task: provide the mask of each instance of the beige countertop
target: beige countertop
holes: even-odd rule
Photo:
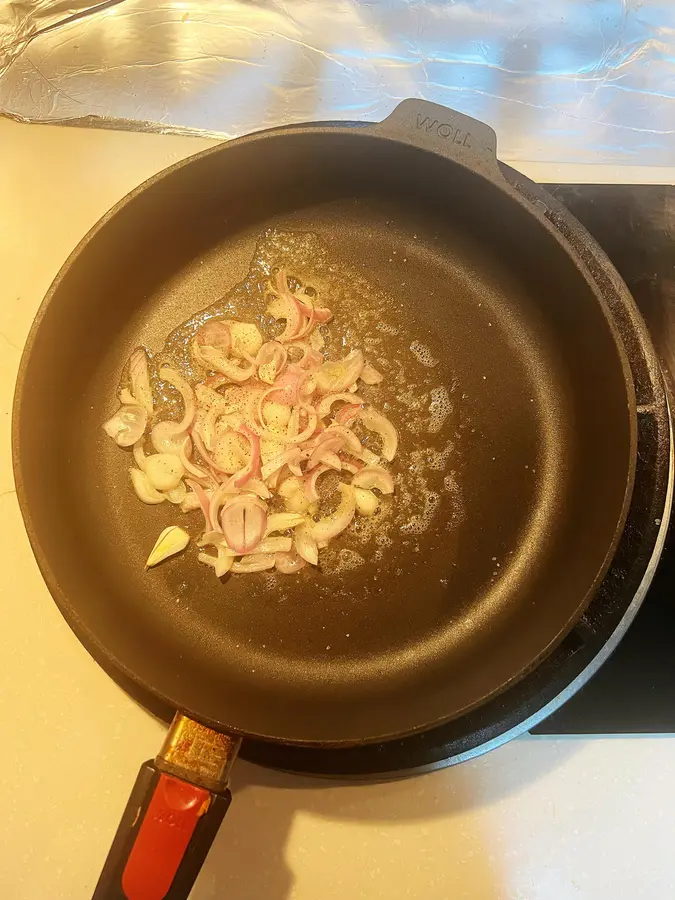
[[[675,894],[675,856],[672,841],[675,800],[675,737],[572,739],[524,738],[460,767],[389,784],[350,786],[278,774],[239,762],[233,776],[234,803],[192,895],[193,900],[401,900],[571,900],[670,900]],[[88,900],[140,763],[156,754],[165,728],[125,695],[90,659],[60,616],[43,583],[29,547],[14,494],[9,446],[12,395],[20,353],[37,306],[65,257],[90,226],[125,193],[155,171],[211,143],[201,139],[23,125],[0,120],[0,429],[0,530],[4,560],[0,572],[0,894],[4,900]],[[614,172],[594,168],[593,174],[529,167],[526,174],[549,179],[612,180]],[[643,171],[636,180],[659,180]]]

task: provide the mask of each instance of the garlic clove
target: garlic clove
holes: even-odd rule
[[[162,531],[157,540],[146,562],[146,568],[154,566],[163,561],[169,557],[181,552],[187,547],[190,539],[189,534],[183,529],[177,526],[169,526]]]
[[[184,474],[184,468],[178,456],[168,453],[158,453],[145,458],[144,470],[153,487],[159,491],[169,491],[178,487]]]
[[[369,517],[375,514],[379,506],[379,501],[376,495],[370,490],[364,488],[354,487],[354,495],[356,510],[359,514]]]

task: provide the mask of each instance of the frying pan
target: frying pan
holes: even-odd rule
[[[241,737],[333,747],[380,741],[433,727],[476,707],[530,671],[560,642],[582,614],[612,560],[630,503],[636,456],[636,406],[628,361],[592,275],[545,214],[546,207],[519,193],[518,179],[496,159],[495,132],[477,121],[434,104],[409,99],[380,124],[307,124],[257,133],[208,150],[153,177],[113,208],[79,244],[53,283],[30,333],[18,378],[13,435],[17,492],[33,551],[55,601],[86,647],[121,676],[179,711],[161,754],[142,768],[96,893],[96,898],[186,897],[229,801],[226,776]],[[219,581],[188,554],[146,573],[142,564],[159,531],[176,517],[169,511],[136,503],[128,484],[128,459],[100,431],[125,362],[134,346],[159,347],[170,329],[217,299],[244,276],[260,235],[269,228],[318,234],[333,255],[398,300],[411,324],[439,348],[440,367],[453,383],[454,480],[461,489],[461,516],[450,496],[414,547],[400,539],[384,557],[336,576],[312,569],[271,590],[258,576]]]

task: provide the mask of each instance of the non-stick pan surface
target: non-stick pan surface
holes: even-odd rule
[[[154,177],[115,208],[80,244],[54,283],[31,332],[19,377],[13,446],[20,502],[39,565],[60,608],[82,638],[143,687],[213,727],[286,741],[347,743],[408,733],[452,718],[495,694],[536,664],[577,621],[612,557],[630,497],[635,459],[635,402],[625,355],[588,274],[540,211],[520,199],[494,161],[492,132],[477,123],[466,139],[466,120],[440,108],[407,102],[386,122],[374,127],[306,126],[261,133],[205,152]],[[406,305],[412,323],[441,347],[440,373],[453,380],[453,477],[462,498],[447,494],[432,527],[413,544],[396,541],[383,558],[335,576],[312,569],[270,590],[260,576],[217,580],[189,554],[146,573],[142,564],[160,529],[177,520],[173,508],[145,507],[134,499],[128,480],[129,459],[102,434],[120,372],[133,346],[160,347],[169,329],[217,299],[245,275],[259,235],[270,227],[317,233],[334,253]],[[420,116],[437,117],[430,130]]]

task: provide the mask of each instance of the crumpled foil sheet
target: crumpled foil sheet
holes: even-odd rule
[[[52,2],[48,0],[0,0],[0,112],[23,121],[76,124],[229,137],[275,125],[310,120],[380,120],[405,97],[422,97],[454,108],[489,123],[497,131],[501,158],[589,163],[635,163],[666,166],[675,161],[675,4],[666,0],[425,0],[127,0]]]

